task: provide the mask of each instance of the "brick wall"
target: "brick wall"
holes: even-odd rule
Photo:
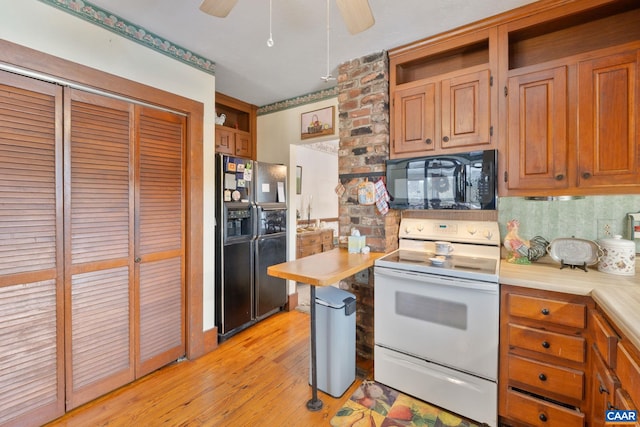
[[[385,51],[343,63],[339,68],[338,85],[338,102],[340,135],[339,152],[339,171],[340,179],[346,190],[339,203],[339,246],[346,247],[348,238],[353,228],[357,228],[366,238],[367,245],[374,251],[387,252],[397,248],[398,240],[399,212],[391,210],[384,216],[379,213],[375,205],[359,205],[357,201],[357,186],[366,179],[374,182],[385,175],[385,162],[389,154],[389,91],[388,58]],[[357,354],[364,358],[373,359],[373,270],[369,269],[343,281],[340,286],[356,295],[357,300],[356,337]]]

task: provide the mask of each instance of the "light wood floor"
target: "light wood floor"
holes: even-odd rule
[[[47,426],[224,426],[328,426],[331,418],[362,382],[358,378],[339,400],[319,391],[319,396],[325,406],[316,412],[307,411],[306,404],[312,394],[308,384],[309,368],[309,315],[295,311],[276,314],[226,341],[212,352],[194,361],[183,361],[165,367],[137,381],[83,406],[54,421]]]

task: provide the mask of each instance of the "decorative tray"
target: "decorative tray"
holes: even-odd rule
[[[595,242],[590,240],[575,238],[558,238],[553,240],[547,248],[547,251],[553,260],[566,265],[581,266],[585,265],[589,266],[597,263],[603,254],[602,248]]]

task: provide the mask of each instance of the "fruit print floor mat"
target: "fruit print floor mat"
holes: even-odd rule
[[[478,424],[445,411],[439,408],[401,393],[384,385],[366,379],[345,404],[330,421],[331,426],[336,427],[421,427],[479,427]]]

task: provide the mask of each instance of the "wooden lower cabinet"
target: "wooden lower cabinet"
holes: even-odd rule
[[[533,289],[501,285],[501,321],[499,395],[499,413],[501,424],[516,426],[584,426],[586,421],[588,375],[587,370],[587,310],[593,304],[591,298]]]
[[[297,233],[296,242],[296,259],[297,259],[312,255],[330,250],[334,248],[333,239],[333,229],[323,229],[325,230],[307,231]]]

